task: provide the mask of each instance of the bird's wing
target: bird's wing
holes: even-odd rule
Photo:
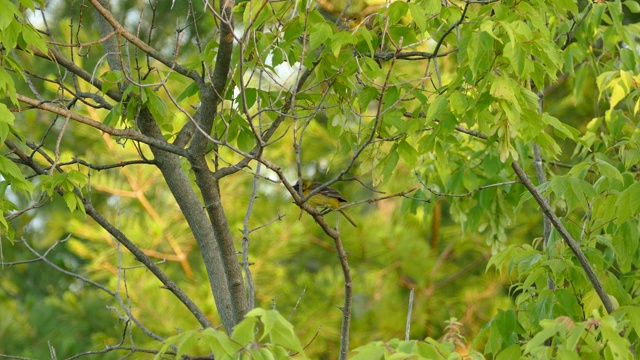
[[[338,199],[339,202],[347,202],[347,200],[341,195],[339,191],[332,188],[325,188],[319,192],[321,194],[326,195],[325,196]],[[313,182],[314,183],[309,186],[309,191],[312,191],[321,186],[322,184]]]

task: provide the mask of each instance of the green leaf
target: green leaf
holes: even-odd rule
[[[414,22],[421,32],[425,32],[427,28],[427,18],[423,9],[418,5],[414,3],[408,3],[409,11]]]
[[[18,21],[14,21],[9,23],[7,27],[2,31],[2,45],[7,49],[12,49],[16,47],[19,38],[21,33],[22,28],[22,24]],[[4,13],[4,11],[0,11],[0,13]]]
[[[336,32],[331,38],[330,45],[331,43],[331,51],[335,57],[338,57],[340,52],[344,45],[355,44],[357,43],[357,40],[353,34],[349,32]]]
[[[583,180],[575,178],[569,178],[569,191],[565,194],[570,202],[571,201],[570,207],[576,206],[574,204],[580,203],[584,208],[588,208],[587,200],[591,201],[590,200],[597,196],[597,194],[595,190],[591,184]]]
[[[245,346],[251,343],[255,338],[255,330],[258,319],[255,317],[246,317],[245,319],[235,326],[231,338],[240,345]]]
[[[378,98],[379,96],[379,92],[376,87],[369,86],[365,86],[362,90],[358,92],[357,97],[358,101],[360,105],[360,110],[365,111],[372,100]]]
[[[396,167],[399,160],[399,155],[397,149],[397,145],[394,144],[388,155],[381,161],[380,165],[385,164],[382,170],[381,175],[386,179],[390,178],[392,174]]]
[[[122,115],[122,107],[123,107],[122,103],[119,103],[112,107],[112,108],[102,122],[106,125],[111,126],[117,126],[118,123]]]
[[[443,94],[438,96],[429,104],[426,115],[426,121],[428,122],[433,120],[440,116],[446,109],[448,103],[448,99],[446,95]]]
[[[13,105],[20,106],[16,96],[16,91],[15,84],[11,76],[8,71],[1,67],[0,68],[0,96],[9,96]],[[11,66],[15,72],[21,72],[22,70],[20,66],[16,62],[15,66]],[[15,63],[11,56],[4,56],[3,59],[8,63]],[[6,120],[8,118],[5,114],[2,118]]]
[[[353,360],[361,360],[380,359],[384,356],[387,351],[385,344],[380,341],[377,342],[373,342],[357,348],[353,351],[358,353],[350,358]]]
[[[624,306],[619,309],[622,313],[623,312],[630,321],[630,325],[633,330],[636,334],[636,336],[640,335],[640,307],[635,305],[631,306]]]
[[[13,162],[5,157],[0,155],[0,173],[4,178],[10,182],[11,186],[14,191],[21,191],[29,194],[32,190],[32,184],[24,178],[24,176],[21,172],[19,167]]]
[[[408,126],[411,122],[406,120],[401,112],[396,110],[391,110],[386,112],[383,117],[383,121],[384,125],[392,125],[398,131],[396,132],[402,133],[406,131]],[[387,127],[387,130],[389,131],[393,130]]]
[[[441,13],[442,3],[440,0],[427,0],[424,9],[425,14],[433,15]]]
[[[577,4],[577,2],[573,0],[558,0],[556,3],[559,8],[565,10],[574,14],[578,14],[579,12]]]
[[[505,311],[499,309],[498,315],[495,317],[493,325],[497,328],[504,341],[510,339],[513,335],[515,331],[516,327],[516,313],[510,309]]]
[[[542,292],[533,307],[531,314],[530,320],[534,323],[548,319],[553,317],[553,306],[554,296],[548,292]]]
[[[246,104],[247,108],[251,108],[255,105],[258,95],[258,90],[255,88],[246,88],[244,93],[244,97],[246,100]]]
[[[67,175],[68,179],[76,184],[73,185],[80,187],[84,187],[87,184],[89,179],[87,175],[77,170],[72,170],[67,173]]]
[[[525,71],[525,64],[528,60],[526,59],[527,55],[524,50],[521,43],[510,42],[505,45],[503,54],[509,61],[514,71],[517,75],[521,77],[526,76]]]
[[[5,104],[0,103],[0,143],[4,143],[7,138],[9,134],[13,129],[14,120],[15,118],[13,114],[7,107]]]
[[[411,44],[414,44],[418,42],[417,36],[413,28],[405,25],[392,25],[388,29],[389,36],[393,42],[393,45],[397,47],[400,46],[405,47]],[[403,3],[398,1],[397,2],[393,2],[393,4]]]
[[[275,310],[267,310],[264,316],[260,317],[265,326],[263,338],[268,335],[273,343],[277,345],[280,345],[289,349],[303,354],[304,352],[300,343],[293,330],[293,326],[278,312]]]
[[[582,314],[582,309],[575,295],[566,289],[556,289],[555,294],[556,300],[561,309],[563,310],[564,314],[571,318],[579,318]]]
[[[153,89],[146,87],[144,89],[147,96],[147,100],[145,104],[153,116],[156,121],[160,124],[167,122],[167,117],[168,109],[165,103],[156,93]]]
[[[447,351],[442,349],[444,347],[432,339],[427,337],[426,342],[418,342],[416,345],[415,354],[422,356],[425,359],[434,359],[443,360],[447,359],[447,355],[451,355],[451,350]],[[368,359],[374,359],[373,357]]]
[[[388,6],[387,15],[388,20],[391,24],[395,24],[401,21],[404,16],[406,15],[409,10],[407,3],[403,2],[393,2]]]
[[[284,38],[285,42],[289,43],[294,41],[298,39],[303,33],[304,29],[304,25],[302,20],[298,15],[295,19],[289,22],[285,25],[284,32]]]
[[[310,50],[318,48],[321,45],[333,35],[333,31],[330,26],[326,23],[318,23],[310,25],[309,38],[309,46]]]
[[[583,309],[585,314],[593,314],[593,312],[604,307],[597,293],[593,290],[588,290],[590,291],[585,292],[582,298]]]
[[[618,226],[625,222],[635,213],[640,210],[640,182],[636,182],[623,191],[618,198],[615,205],[616,211],[617,216],[615,221]]]
[[[245,318],[253,317],[255,318],[259,318],[266,315],[266,310],[261,308],[254,308],[245,315]]]
[[[3,9],[0,12],[0,31],[4,31],[11,23],[19,23],[14,17],[15,16],[22,18],[21,14],[17,7],[11,2],[6,0],[0,0],[0,7]],[[9,48],[7,44],[3,44],[8,48]]]
[[[194,95],[199,93],[199,88],[197,84],[198,83],[193,82],[181,93],[179,95],[176,100],[176,102],[179,102]]]
[[[33,52],[27,46],[32,46],[45,54],[49,52],[46,44],[44,40],[40,35],[40,34],[35,31],[31,25],[25,25],[22,27],[21,38],[24,43],[23,45],[25,50],[30,53]]]
[[[539,267],[534,269],[530,272],[529,273],[526,278],[522,285],[522,288],[526,290],[530,288],[532,285],[540,280],[545,278],[546,272],[544,268]]]
[[[180,359],[186,354],[194,350],[199,336],[198,332],[194,330],[190,330],[192,331],[187,331],[177,338],[176,346],[177,348],[176,359]]]
[[[562,139],[568,138],[575,141],[580,134],[578,130],[574,128],[569,125],[563,123],[558,119],[545,112],[542,115],[542,120],[546,123],[550,125],[556,130],[556,134],[560,135]]]
[[[74,193],[70,192],[66,192],[63,196],[69,210],[73,212],[76,208],[78,200]]]
[[[626,97],[627,93],[627,92],[623,87],[618,84],[617,84],[613,86],[613,88],[609,101],[610,110],[611,109],[615,108],[616,105]]]
[[[627,6],[631,13],[640,13],[640,5],[637,1],[633,0],[628,0],[623,2],[624,5]]]
[[[398,151],[400,155],[407,164],[408,166],[413,167],[417,163],[418,157],[418,152],[407,142],[403,140],[398,143]]]
[[[532,339],[528,341],[525,347],[525,353],[531,353],[533,350],[535,348],[543,345],[545,341],[553,336],[562,330],[563,328],[562,324],[557,322],[554,320],[545,319],[540,322],[541,327],[542,325],[542,330],[537,333]]]
[[[163,359],[165,355],[165,354],[170,348],[178,339],[182,334],[178,335],[177,335],[164,339],[163,344],[158,351],[158,353],[154,356],[154,360]]]
[[[244,347],[236,342],[235,340],[229,339],[228,335],[223,331],[211,328],[207,328],[201,332],[201,340],[205,341],[208,344],[216,359],[225,359],[229,356],[232,357]]]
[[[615,318],[610,315],[606,315],[600,321],[600,328],[603,339],[607,342],[607,346],[612,353],[614,359],[631,359],[635,358],[629,350],[630,344],[628,340],[619,334],[623,327],[617,325]]]
[[[495,57],[494,52],[494,39],[491,35],[491,33],[485,32],[474,32],[468,41],[468,46],[467,51],[469,67],[473,75],[473,81],[477,81],[480,77],[484,76],[487,71],[489,71]]]
[[[252,132],[247,130],[243,128],[241,128],[238,134],[237,140],[238,148],[243,151],[248,152],[252,150],[255,145],[255,137]]]
[[[581,162],[581,163],[574,165],[571,169],[568,174],[569,176],[578,177],[583,177],[582,173],[587,171],[591,168],[592,164],[585,162]]]
[[[505,100],[510,104],[514,105],[519,110],[518,100],[515,95],[518,91],[519,93],[518,85],[513,82],[513,80],[499,76],[494,75],[492,84],[490,92],[493,97],[497,99],[501,99]]]
[[[387,89],[383,96],[383,109],[386,110],[390,108],[395,107],[400,96],[400,90],[397,86],[392,86]]]
[[[596,163],[599,170],[601,174],[610,179],[619,180],[622,184],[624,181],[622,175],[617,168],[616,168],[607,162],[604,161],[600,159],[596,159]]]
[[[517,344],[513,344],[515,345],[510,346],[499,353],[498,354],[495,358],[497,360],[504,360],[519,359],[521,355],[521,350],[519,345]]]
[[[102,85],[101,92],[106,93],[112,89],[118,90],[118,85],[124,78],[122,71],[106,71],[100,78],[102,81]]]

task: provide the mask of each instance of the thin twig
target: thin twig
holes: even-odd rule
[[[522,183],[519,180],[509,181],[491,184],[479,187],[470,191],[466,193],[458,194],[440,193],[433,190],[426,186],[419,177],[416,172],[418,179],[425,189],[431,193],[437,196],[448,197],[456,197],[460,198],[469,196],[477,192],[490,188],[503,186],[517,184]]]
[[[255,201],[257,198],[258,188],[261,166],[259,162],[256,167],[256,173],[253,179],[253,186],[246,212],[243,221],[242,257],[242,264],[245,275],[245,279],[247,284],[248,310],[252,310],[255,305],[255,288],[250,270],[249,255],[249,247],[250,243],[249,236],[250,232],[249,221]]]
[[[73,120],[90,126],[96,129],[112,135],[134,140],[139,141],[148,145],[156,147],[165,151],[179,155],[185,156],[187,154],[184,150],[165,141],[150,137],[132,129],[116,129],[85,116],[73,112],[65,108],[56,106],[47,102],[41,102],[35,99],[29,98],[20,94],[16,94],[17,99],[22,102],[31,105],[36,108],[51,112],[63,116],[68,117]]]
[[[289,321],[291,321],[291,319],[298,307],[306,291],[307,287],[308,286],[305,286],[302,291],[295,304],[287,319]]]
[[[406,321],[405,334],[405,341],[409,341],[410,337],[410,333],[411,321],[414,296],[415,289],[412,288],[410,291],[409,298],[408,309]]]

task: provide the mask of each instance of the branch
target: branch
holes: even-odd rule
[[[295,95],[301,90],[306,81],[311,75],[319,62],[317,59],[310,68],[306,69],[301,75],[296,85],[295,91],[289,94],[281,111],[279,116],[275,119],[271,125],[261,136],[262,140],[266,143],[275,133],[284,120],[288,117],[290,111],[293,107],[293,103],[295,99]],[[253,158],[245,157],[234,165],[217,170],[214,175],[218,180],[224,177],[235,173],[246,167]],[[257,144],[250,152],[251,156],[256,156],[262,152],[262,144]]]
[[[191,185],[188,177],[181,165],[180,158],[176,155],[159,148],[152,147],[151,150],[154,154],[156,163],[162,174],[170,191],[181,210],[194,236],[206,269],[207,275],[218,313],[226,329],[229,334],[237,323],[234,319],[230,289],[232,285],[228,283],[225,266],[222,261],[221,249],[216,238],[218,230],[213,225],[213,220],[208,217],[200,198]],[[148,110],[144,109],[140,113],[138,124],[142,132],[152,135],[156,138],[164,140],[157,123]],[[190,158],[192,168],[194,172],[209,172],[207,166],[196,163]],[[217,201],[210,203],[205,202],[205,206],[222,210],[222,204],[218,196]],[[210,190],[219,192],[218,184],[216,184]],[[200,189],[209,189],[199,184]],[[239,269],[239,264],[236,258],[234,260]]]
[[[18,94],[16,96],[18,100],[39,109],[51,112],[74,120],[77,122],[85,124],[111,135],[138,141],[174,154],[182,156],[186,156],[186,152],[182,149],[176,146],[155,138],[150,137],[132,129],[116,129],[85,116],[77,114],[65,108],[56,106],[48,102],[44,102]]]
[[[431,189],[423,183],[421,179],[419,178],[417,172],[416,174],[419,181],[423,186],[426,190],[437,196],[448,197],[466,197],[471,195],[477,192],[490,188],[521,183],[521,181],[508,181],[481,186],[466,193],[458,194],[439,193]]]
[[[377,197],[351,202],[332,210],[335,211],[350,207],[359,204],[366,203],[371,204],[380,201],[392,198],[399,197],[405,197],[410,198],[405,196],[413,192],[419,188],[414,186],[414,188],[385,196]],[[425,200],[421,200],[424,201],[429,202],[431,201]]]
[[[442,36],[436,45],[436,46],[433,52],[433,57],[437,57],[439,49],[444,41],[444,40],[454,29],[462,23],[466,15],[466,13],[470,4],[469,2],[466,2],[459,20],[457,21],[448,28]]]
[[[555,214],[549,205],[544,199],[535,186],[524,172],[517,161],[513,161],[511,167],[539,205],[544,213],[549,219],[579,261],[587,276],[601,300],[607,312],[612,315],[615,309],[609,297],[581,249],[579,244],[575,241],[564,226],[559,218]]]
[[[333,239],[337,255],[340,263],[344,278],[344,299],[343,306],[340,308],[343,314],[342,319],[340,340],[340,360],[347,359],[349,348],[349,337],[353,295],[352,278],[350,269],[347,258],[347,254],[342,243],[341,235],[338,229],[330,227],[322,215],[314,208],[304,201],[304,199],[294,190],[292,185],[286,178],[280,167],[262,158],[259,161],[277,174],[285,187],[293,197],[296,205],[312,216],[316,223],[321,227],[323,231]]]
[[[76,188],[75,192],[82,202],[86,212],[90,216],[104,229],[123,245],[143,264],[162,282],[164,286],[174,294],[187,308],[196,318],[203,327],[213,327],[201,310],[197,306],[158,266],[121,231],[106,220],[80,192],[80,190]],[[5,140],[5,145],[15,154],[21,159],[23,163],[37,173],[45,176],[48,173],[36,163],[31,157],[27,155],[9,140]],[[61,190],[58,190],[61,195],[65,193]]]
[[[511,166],[517,176],[534,198],[539,205],[543,212],[550,220],[553,225],[579,261],[594,289],[598,295],[608,313],[612,314],[615,310],[610,298],[581,249],[579,244],[574,240],[559,218],[555,214],[548,203],[545,202],[542,196],[526,174],[522,169],[517,161],[513,161]],[[478,133],[477,137],[484,139],[488,137],[484,134]],[[472,130],[467,130],[462,132],[469,134]]]
[[[388,51],[390,52],[373,52],[373,59],[387,61],[393,59],[394,57],[399,60],[423,60],[432,59],[438,57],[443,57],[458,51],[458,49],[454,49],[440,54],[417,51],[400,52],[396,54],[396,52]],[[355,54],[362,57],[372,57],[372,54],[369,52],[359,54]]]
[[[108,294],[118,301],[125,312],[128,318],[132,320],[142,331],[144,333],[155,340],[160,341],[164,341],[164,339],[154,333],[142,324],[132,313],[129,308],[126,307],[117,293],[111,291],[105,287],[91,280],[80,275],[66,270],[58,266],[49,260],[46,255],[41,255],[24,240],[22,242],[29,251],[55,270],[89,284],[100,289]],[[67,241],[65,240],[59,241],[60,242]],[[47,252],[51,250],[51,247]]]
[[[32,49],[28,49],[36,56],[53,62],[63,67],[92,85],[97,89],[101,91],[103,85],[101,81],[96,79],[94,75],[79,67],[70,60],[65,57],[59,52],[53,49],[49,49],[48,53],[44,53],[36,49]],[[121,95],[115,89],[109,89],[106,93],[110,98],[116,101],[121,101]]]
[[[191,71],[187,68],[174,62],[174,61],[163,55],[158,51],[147,44],[139,38],[125,29],[113,16],[109,10],[102,6],[98,0],[88,0],[94,7],[111,25],[118,34],[122,36],[134,45],[146,53],[166,66],[173,69],[182,75],[192,79],[198,81],[200,78],[196,71]]]
[[[60,166],[65,166],[75,164],[79,164],[91,169],[99,171],[112,169],[116,168],[120,168],[132,165],[137,165],[141,164],[146,165],[154,165],[156,161],[150,160],[132,160],[119,162],[119,163],[103,165],[95,165],[81,159],[75,158],[73,160],[66,162],[62,162],[57,165]]]
[[[215,276],[221,276],[226,280],[228,301],[225,305],[230,313],[230,318],[225,325],[227,332],[231,334],[235,325],[241,322],[248,311],[248,304],[242,271],[232,235],[222,202],[219,180],[209,169],[207,161],[207,146],[210,141],[217,147],[216,135],[211,136],[214,120],[218,113],[218,107],[223,98],[223,94],[227,86],[234,40],[233,33],[233,8],[234,2],[230,0],[220,0],[220,15],[216,17],[220,22],[220,42],[210,85],[203,82],[198,83],[202,100],[199,108],[195,134],[188,149],[189,161],[194,174],[196,183],[201,193],[206,213],[212,232],[211,237],[217,247],[219,265],[224,272]],[[212,12],[216,13],[211,4],[206,4]]]
[[[575,35],[575,34],[581,26],[592,9],[593,7],[593,2],[588,2],[587,9],[582,17],[577,22],[574,17],[571,27],[567,33],[558,35],[559,38],[562,35],[566,35],[566,39],[564,45],[560,49],[564,50],[570,45],[571,41]]]
[[[247,284],[248,296],[248,310],[252,310],[255,306],[255,287],[250,269],[249,256],[249,248],[250,242],[249,235],[251,231],[249,227],[249,220],[253,210],[254,203],[258,196],[258,187],[260,175],[260,163],[258,163],[255,174],[253,178],[253,183],[252,190],[246,212],[243,221],[243,227],[242,232],[243,236],[242,241],[242,264]]]

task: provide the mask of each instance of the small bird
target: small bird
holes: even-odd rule
[[[340,194],[340,192],[332,188],[326,187],[315,194],[308,199],[307,202],[310,206],[317,207],[323,207],[328,210],[322,214],[324,215],[332,209],[340,208],[340,203],[348,201]],[[306,179],[299,180],[293,187],[298,193],[301,189],[303,197],[307,196],[311,192],[322,185],[322,184]],[[341,209],[337,210],[342,214],[349,223],[355,227],[357,227],[356,223]]]

